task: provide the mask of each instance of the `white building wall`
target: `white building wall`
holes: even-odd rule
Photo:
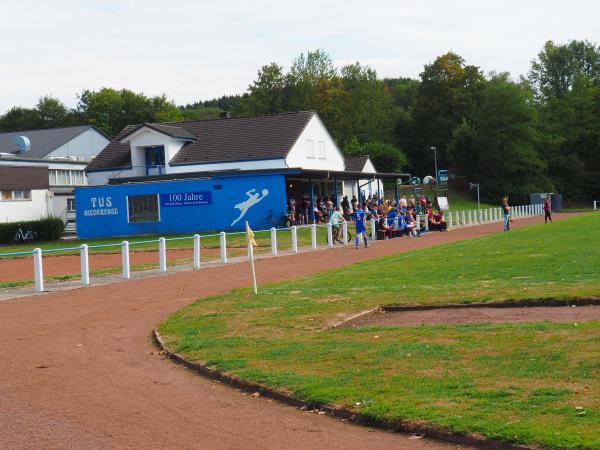
[[[31,200],[15,201],[0,201],[0,222],[14,222],[40,219],[48,216],[48,190],[31,190]]]
[[[181,148],[185,143],[185,141],[172,138],[164,134],[148,129],[143,129],[130,137],[125,139],[131,145],[131,154],[132,166],[137,167],[145,166],[145,152],[144,148],[150,146],[163,146],[165,153],[165,173],[171,173],[169,166],[169,162]]]
[[[287,167],[294,168],[340,171],[344,171],[344,160],[342,154],[319,118],[315,115],[309,122],[286,158]]]
[[[285,159],[270,159],[268,160],[244,161],[218,163],[200,164],[176,166],[171,166],[169,169],[169,173],[183,173],[208,171],[231,170],[239,170],[243,171],[286,168]]]
[[[82,158],[86,161],[89,161],[103,150],[107,146],[110,141],[103,135],[94,129],[90,128],[63,145],[59,147],[48,155],[46,156],[57,157],[66,157],[73,156]]]

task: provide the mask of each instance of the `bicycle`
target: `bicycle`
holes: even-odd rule
[[[30,230],[28,230],[24,232],[21,227],[19,227],[16,232],[13,238],[13,242],[18,243],[23,243],[37,241],[38,239],[38,233],[34,231]]]
[[[278,215],[274,215],[271,209],[269,209],[267,217],[266,217],[259,222],[259,230],[268,230],[272,228],[289,228],[291,223],[289,216],[285,214]]]
[[[350,243],[352,239],[352,235],[349,229],[347,232],[347,243]],[[343,238],[343,230],[341,224],[340,226],[339,237],[341,241]],[[326,234],[326,240],[328,244],[329,242],[329,236],[330,235]],[[335,233],[332,233],[332,236],[334,240],[334,245],[336,241],[335,237]]]

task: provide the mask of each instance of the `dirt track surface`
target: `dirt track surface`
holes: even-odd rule
[[[412,326],[446,324],[501,323],[536,322],[543,321],[576,323],[591,320],[600,320],[600,306],[595,305],[587,306],[565,306],[493,308],[489,307],[475,308],[443,308],[437,309],[382,312],[363,316],[353,320],[343,326],[364,326],[368,325],[387,326]]]
[[[151,330],[170,313],[190,303],[199,297],[250,285],[247,264],[232,264],[224,266],[86,288],[0,301],[0,448],[344,448],[412,448],[416,449],[453,448],[457,446],[425,440],[411,440],[406,436],[350,425],[328,417],[310,414],[260,398],[256,399],[187,371],[158,355],[151,339]],[[259,283],[271,282],[377,257],[498,232],[501,224],[492,224],[432,234],[420,238],[404,238],[374,244],[368,249],[341,248],[258,260],[256,266]],[[539,222],[539,218],[518,220],[517,226]]]

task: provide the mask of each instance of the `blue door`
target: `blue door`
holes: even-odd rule
[[[160,175],[164,173],[165,159],[164,150],[164,146],[157,146],[153,147],[145,147],[145,155],[146,175]]]

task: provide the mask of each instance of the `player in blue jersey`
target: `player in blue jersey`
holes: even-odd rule
[[[365,247],[368,247],[368,242],[366,228],[366,217],[365,213],[362,208],[359,202],[356,210],[353,215],[354,220],[356,229],[356,234],[355,245],[357,249],[359,248],[360,236],[362,233]]]

